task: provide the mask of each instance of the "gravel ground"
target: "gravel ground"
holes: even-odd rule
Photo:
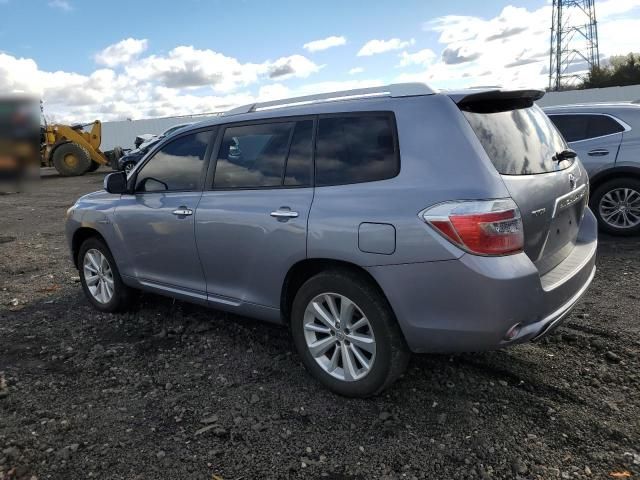
[[[381,478],[611,478],[640,477],[640,308],[638,239],[601,238],[597,277],[587,296],[556,334],[540,342],[495,352],[449,356],[415,355],[405,376],[382,396],[367,400],[349,400],[335,396],[319,386],[303,369],[284,329],[151,295],[144,295],[136,312],[120,315],[100,314],[88,306],[69,258],[63,234],[64,212],[79,195],[100,188],[104,171],[77,178],[47,177],[23,194],[0,195],[0,479],[120,479]]]

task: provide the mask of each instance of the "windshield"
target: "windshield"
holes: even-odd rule
[[[553,124],[539,107],[535,105],[529,107],[491,113],[479,113],[467,111],[463,112],[496,169],[503,175],[525,175],[547,173],[567,168],[573,163],[573,159],[558,162],[554,158],[556,154],[568,148],[565,142]]]

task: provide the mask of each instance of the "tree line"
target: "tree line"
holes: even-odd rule
[[[594,66],[578,87],[583,89],[633,85],[640,84],[640,53],[630,53],[626,55],[612,56],[607,63],[598,66]]]

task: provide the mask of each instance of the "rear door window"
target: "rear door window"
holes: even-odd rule
[[[566,114],[553,114],[550,118],[560,131],[568,142],[580,141],[618,133],[624,131],[624,127],[614,119],[606,115],[592,114],[579,114],[574,115]]]
[[[589,119],[588,138],[594,138],[618,133],[624,131],[624,127],[614,119],[605,115],[591,115]]]
[[[316,186],[349,184],[381,180],[395,177],[399,172],[399,158],[395,132],[395,123],[392,113],[377,113],[334,115],[320,118],[316,144]]]
[[[534,105],[526,108],[518,108],[511,110],[486,113],[479,111],[467,111],[463,112],[491,161],[499,173],[506,175],[525,175],[546,173],[567,168],[572,164],[574,160],[555,161],[555,155],[567,148],[565,141],[549,119],[539,107]]]
[[[300,121],[282,121],[248,125],[232,126],[225,129],[216,164],[214,178],[214,188],[224,189],[273,188],[284,186],[310,186],[312,173],[312,152],[313,120],[302,120]]]

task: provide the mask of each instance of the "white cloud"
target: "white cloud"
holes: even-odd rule
[[[400,57],[400,62],[399,67],[405,67],[415,65],[425,66],[431,63],[437,56],[433,50],[429,49],[424,49],[413,53],[409,53],[405,51],[401,52]]]
[[[293,96],[307,95],[340,91],[380,86],[385,84],[384,81],[377,79],[368,79],[364,80],[329,81],[308,84],[304,85],[292,92]]]
[[[175,88],[195,88],[207,86],[212,86],[216,92],[225,93],[231,92],[240,87],[245,87],[255,83],[266,76],[271,79],[286,80],[294,77],[305,78],[320,70],[322,66],[316,64],[302,55],[294,55],[260,63],[241,63],[236,59],[212,50],[202,50],[189,46],[181,46],[173,49],[166,56],[152,55],[144,58],[126,67],[127,74],[140,80],[158,82],[168,87]]]
[[[48,3],[49,6],[53,8],[57,8],[64,11],[71,11],[72,7],[70,3],[66,0],[50,0]]]
[[[220,92],[227,92],[239,87],[248,85],[257,81],[260,72],[265,72],[267,65],[250,63],[242,64],[236,59],[212,50],[203,50],[197,49],[192,46],[180,46],[173,49],[166,55],[152,55],[142,58],[124,68],[128,75],[141,81],[149,81],[156,82],[171,88],[192,88],[210,85]]]
[[[7,93],[25,93],[38,95],[42,92],[38,66],[34,60],[23,58],[17,58],[7,54],[0,52],[0,92]]]
[[[87,75],[65,71],[42,71],[33,59],[16,57],[0,52],[0,92],[22,92],[34,94],[44,100],[46,113],[63,121],[88,121],[98,118],[105,120],[149,117],[222,111],[240,104],[289,96],[289,89],[282,83],[292,78],[306,78],[323,68],[302,55],[292,55],[256,63],[243,63],[232,57],[210,50],[200,50],[190,46],[176,47],[166,54],[141,56],[147,45],[145,40],[127,39],[105,49],[96,56],[96,61],[112,68],[100,68]],[[271,79],[278,82],[260,86]]]
[[[346,38],[343,36],[328,36],[330,37],[309,42],[304,44],[303,48],[312,53],[314,52],[321,51],[334,47],[340,46],[346,44]]]
[[[478,85],[502,85],[506,87],[544,87],[548,84],[549,26],[551,18],[551,6],[547,5],[532,11],[521,7],[507,6],[496,16],[488,19],[470,16],[443,16],[425,23],[423,29],[440,34],[438,40],[443,46],[440,58],[428,64],[428,68],[422,72],[400,74],[395,81],[425,81],[439,88],[455,88]],[[636,15],[628,15],[635,8],[640,7],[640,0],[608,0],[597,4],[600,50],[601,56],[606,57],[616,54],[624,54],[637,49],[636,37],[640,22]],[[401,57],[401,66],[408,66],[409,59]]]
[[[114,67],[118,65],[130,63],[134,59],[148,49],[148,43],[147,39],[140,39],[128,38],[107,47],[100,52],[96,54],[94,58],[96,63],[110,67]]]
[[[292,77],[305,78],[321,69],[323,67],[316,64],[302,55],[294,55],[287,57],[283,57],[268,65],[269,77],[272,78],[286,79]]]
[[[599,2],[596,5],[596,12],[599,20],[617,15],[626,13],[634,8],[640,7],[640,0],[609,0],[611,1]]]
[[[397,38],[393,38],[388,40],[378,40],[376,39],[366,42],[358,52],[356,56],[369,56],[377,54],[385,53],[390,51],[403,49],[414,44],[416,40],[403,41]]]
[[[284,85],[280,83],[276,83],[263,86],[258,90],[258,98],[262,101],[278,100],[280,99],[287,98],[292,96],[290,89]]]
[[[43,71],[34,60],[0,52],[0,92],[28,92],[44,99],[46,113],[63,121],[82,122],[96,119],[107,120],[214,112],[257,101],[379,85],[396,81],[422,81],[439,88],[454,88],[477,85],[500,84],[507,86],[545,87],[547,80],[550,5],[534,10],[509,6],[493,18],[441,16],[425,26],[436,33],[440,43],[438,56],[424,47],[409,49],[410,41],[396,39],[367,42],[366,55],[395,50],[401,70],[391,79],[388,68],[377,77],[367,65],[367,75],[349,77],[346,71],[330,82],[316,82],[313,75],[325,67],[302,55],[291,55],[273,59],[261,58],[248,62],[208,49],[198,49],[192,46],[179,46],[164,53],[149,54],[144,39],[126,39],[100,51],[99,67],[86,75],[71,71]],[[640,29],[639,0],[609,0],[598,3],[600,49],[603,57],[637,50],[637,33]],[[363,67],[355,66],[348,71],[350,75],[363,74]]]
[[[306,84],[293,89],[278,83],[263,86],[258,90],[257,101],[265,101],[296,97],[316,94],[371,87],[383,85],[384,81],[377,79],[360,80],[330,81]]]

